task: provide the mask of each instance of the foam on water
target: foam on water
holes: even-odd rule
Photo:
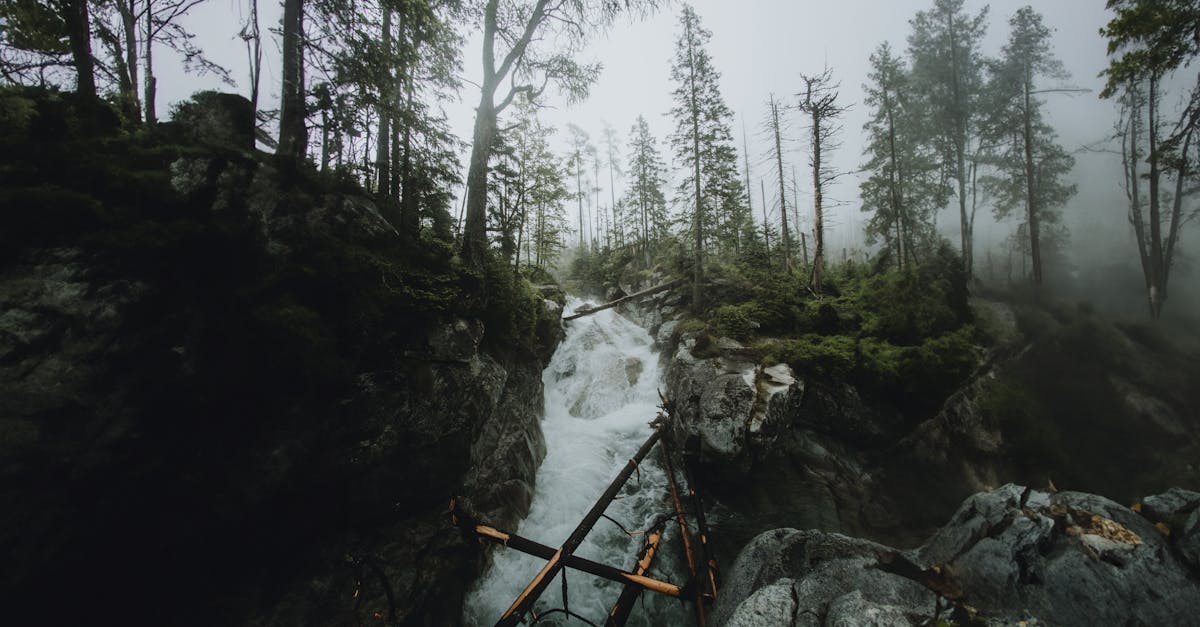
[[[544,372],[546,458],[539,469],[531,511],[516,531],[520,535],[556,548],[563,543],[603,491],[652,432],[648,424],[656,414],[662,378],[652,340],[645,330],[609,309],[568,323],[566,336]],[[545,561],[499,546],[493,562],[468,595],[463,618],[468,625],[493,625],[540,569]],[[640,466],[640,484],[636,474],[605,512],[630,530],[644,529],[669,510],[666,481],[655,450]],[[628,536],[613,523],[601,518],[575,555],[630,570],[642,543],[641,536]],[[600,625],[621,592],[621,586],[574,570],[567,570],[569,609]],[[629,620],[630,625],[680,624],[687,620],[685,610],[677,601],[646,592]],[[674,530],[670,525],[650,576],[680,583],[684,580]],[[534,608],[539,612],[562,607],[561,581],[557,578]],[[540,624],[585,624],[557,613]],[[583,302],[572,298],[567,311],[575,310]]]

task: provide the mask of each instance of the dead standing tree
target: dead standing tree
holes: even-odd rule
[[[820,296],[824,261],[824,192],[827,186],[842,175],[829,166],[827,156],[841,146],[839,138],[842,128],[839,121],[849,108],[838,104],[838,90],[841,85],[833,80],[831,68],[826,68],[822,73],[815,75],[800,75],[805,88],[799,93],[799,110],[809,119],[810,151],[810,165],[812,173],[814,202],[814,219],[813,232],[814,248],[810,280],[810,290]]]

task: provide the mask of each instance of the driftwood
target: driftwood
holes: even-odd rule
[[[566,566],[565,561],[572,557],[575,551],[641,462],[661,437],[661,423],[657,423],[650,436],[613,481],[560,548],[555,551],[544,566],[530,582],[496,624],[496,627],[512,627],[518,624],[555,577]]]
[[[707,620],[705,602],[702,586],[695,585],[699,582],[697,560],[689,526],[685,514],[675,476],[668,443],[670,438],[663,440],[663,446],[661,451],[670,494],[674,507],[684,549],[689,575],[689,587],[693,593],[696,617],[698,627],[705,627]]]
[[[633,586],[638,589],[646,589],[673,597],[680,597],[684,592],[679,586],[647,577],[643,571],[633,573],[580,557],[572,555],[562,559],[563,565],[608,580]],[[517,535],[508,533],[483,524],[479,524],[463,512],[456,510],[452,501],[451,513],[454,523],[480,539],[495,543],[537,557],[548,560],[554,557],[559,550],[554,548]]]
[[[588,315],[612,308],[626,302],[654,294],[674,287],[682,283],[684,279],[678,279],[673,281],[632,294],[628,295],[605,304],[583,310],[578,310],[573,315],[562,318],[565,321],[570,321]]]
[[[605,627],[623,627],[626,623],[643,588],[631,582],[625,585],[617,602],[610,611],[605,623]],[[663,535],[666,518],[661,518],[646,534],[642,551],[639,555],[633,573],[644,576],[652,564]]]
[[[708,527],[702,503],[696,487],[696,481],[685,457],[682,462],[685,479],[688,485],[688,493],[694,509],[700,542],[701,554],[706,566],[706,571],[701,588],[703,598],[707,604],[715,603],[717,595],[717,563],[708,543]]]

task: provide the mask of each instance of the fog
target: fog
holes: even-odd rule
[[[800,73],[816,73],[828,65],[841,83],[840,100],[853,107],[843,120],[842,147],[831,157],[835,169],[846,174],[828,190],[835,206],[827,213],[827,245],[833,259],[868,254],[858,193],[867,108],[861,104],[869,56],[880,42],[889,41],[898,53],[906,51],[911,17],[933,3],[848,0],[829,2],[696,0],[693,4],[713,37],[708,49],[720,73],[723,95],[737,117],[732,124],[740,150],[744,138],[749,147],[755,220],[763,220],[758,179],[765,179],[771,220],[778,220],[778,192],[767,163],[769,145],[761,126],[769,94],[794,105]],[[1054,51],[1072,76],[1061,85],[1087,91],[1044,95],[1048,120],[1077,161],[1070,177],[1079,190],[1061,212],[1070,236],[1061,264],[1048,268],[1064,298],[1090,301],[1119,315],[1144,316],[1146,305],[1135,241],[1128,220],[1119,159],[1109,138],[1118,114],[1115,103],[1098,98],[1103,82],[1098,75],[1107,64],[1105,42],[1098,30],[1110,19],[1103,0],[1056,0],[1031,3],[1055,32]],[[679,3],[674,3],[644,21],[621,20],[587,47],[583,59],[600,61],[605,68],[587,100],[572,106],[552,91],[543,99],[543,120],[559,128],[559,148],[565,153],[565,125],[582,126],[597,145],[606,123],[620,132],[622,147],[637,115],[645,115],[670,166],[674,167],[666,139],[672,128],[669,68],[673,52]],[[166,50],[159,52],[160,113],[198,89],[212,88],[248,92],[246,52],[236,35],[247,11],[245,0],[214,0],[194,9],[186,22],[209,57],[228,68],[239,84],[231,89],[210,77],[185,76]],[[1167,317],[1188,320],[1200,313],[1196,256],[1200,251],[1200,236],[1195,223],[1186,225],[1172,274]],[[1007,279],[1008,264],[1004,241],[1018,228],[1019,216],[997,222],[985,204],[976,218],[976,267],[981,278]],[[480,36],[469,31],[463,53],[464,87],[457,101],[445,105],[452,127],[462,139],[469,140],[480,72]],[[808,181],[807,136],[793,113],[785,143],[785,158],[796,170],[802,229],[811,229],[811,185]],[[971,0],[966,3],[971,13],[989,5],[989,25],[983,53],[996,56],[1008,35],[1008,18],[1028,1],[1002,0],[987,3]],[[278,97],[278,36],[264,48],[263,107],[272,108]],[[938,215],[938,229],[957,245],[959,225],[956,206]],[[1192,79],[1180,75],[1164,105],[1178,103]],[[280,6],[261,4],[263,26],[277,23]],[[607,176],[600,177],[600,198],[609,199]],[[618,197],[626,184],[619,175],[615,184]]]

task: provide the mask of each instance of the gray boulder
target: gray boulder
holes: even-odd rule
[[[1037,620],[1056,625],[1139,624],[1184,624],[1200,615],[1200,588],[1194,571],[1171,550],[1170,541],[1146,516],[1103,497],[1079,492],[1047,493],[1011,485],[969,497],[946,525],[918,549],[903,553],[874,543],[815,531],[775,530],[760,535],[741,552],[721,592],[715,625],[854,624],[903,625],[929,624],[939,618],[937,597],[951,602],[956,613],[978,617],[988,624],[1009,624]],[[1178,491],[1147,499],[1151,511],[1170,506],[1176,512],[1196,502],[1188,492]],[[1195,509],[1183,523],[1185,531]]]

